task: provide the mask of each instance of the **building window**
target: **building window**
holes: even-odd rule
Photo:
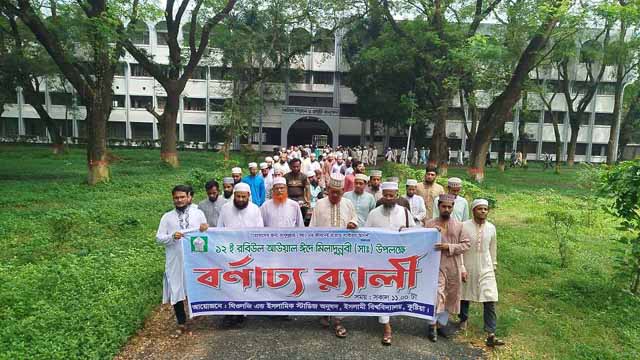
[[[133,122],[131,124],[132,138],[135,139],[152,139],[153,135],[153,124],[149,123],[139,123]]]
[[[116,108],[124,108],[125,106],[125,95],[113,95],[113,107]]]
[[[213,80],[224,80],[226,74],[228,70],[228,68],[224,67],[211,67],[210,70],[210,79]]]
[[[313,75],[313,80],[314,84],[331,85],[333,84],[334,80],[334,73],[332,72],[314,72]]]
[[[615,83],[600,83],[598,84],[597,93],[599,95],[615,95]]]
[[[200,67],[200,66],[195,68],[192,74],[192,77],[190,78],[195,79],[206,80],[206,76],[207,68],[205,67]]]
[[[554,110],[553,114],[554,116],[555,114],[557,122],[561,127],[564,122],[565,118],[565,112],[559,111],[555,111]],[[544,123],[551,124],[553,123],[552,113],[548,111],[544,111]]]
[[[60,105],[71,106],[72,104],[72,94],[68,93],[64,93],[52,92],[50,94],[51,104],[54,105]]]
[[[126,63],[118,63],[115,68],[114,76],[125,76],[125,73]]]
[[[107,124],[107,134],[108,138],[113,139],[124,139],[126,136],[126,124],[123,122],[118,122],[108,121]]]
[[[184,99],[183,97],[183,102],[184,110],[195,111],[206,111],[206,102],[204,98],[191,98],[185,97]]]
[[[607,113],[596,113],[595,120],[595,125],[598,125],[611,126],[614,120],[614,118],[613,114]]]
[[[226,99],[222,99],[212,98],[210,100],[209,98],[210,110],[212,112],[220,112],[224,111],[224,106]]]
[[[131,68],[131,76],[134,77],[151,77],[151,75],[144,69],[142,65],[138,64],[130,64]]]
[[[144,23],[137,23],[133,29],[132,28],[131,37],[132,43],[136,45],[150,45],[149,36],[148,26]]]
[[[148,106],[152,106],[152,97],[150,96],[132,96],[134,95],[130,96],[131,104],[131,108],[138,109],[144,109]]]
[[[165,46],[168,44],[167,41],[168,33],[167,26],[165,22],[161,22],[156,25],[156,27],[157,45],[161,46]]]
[[[357,105],[355,104],[340,104],[340,116],[345,117],[357,117]]]

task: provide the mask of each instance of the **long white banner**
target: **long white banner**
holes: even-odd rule
[[[284,315],[341,315],[360,316],[405,315],[428,319],[434,316],[440,256],[440,252],[434,249],[434,244],[440,241],[440,234],[434,229],[408,229],[401,232],[375,229],[346,230],[307,228],[292,229],[212,229],[206,233],[194,232],[187,234],[183,242],[185,274],[191,316],[227,314]]]

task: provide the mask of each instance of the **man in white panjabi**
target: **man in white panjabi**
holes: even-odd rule
[[[327,227],[343,229],[357,229],[358,219],[354,205],[347,199],[343,198],[344,175],[338,173],[330,175],[330,180],[328,184],[328,196],[322,199],[318,200],[310,221],[309,227]],[[347,336],[347,330],[342,324],[343,317],[334,317],[333,325],[335,334],[338,338],[343,338]],[[330,323],[329,317],[321,317],[321,324],[328,327]]]
[[[405,227],[414,227],[416,225],[411,214],[405,207],[401,206],[396,203],[398,190],[398,184],[394,182],[384,182],[381,186],[383,196],[381,200],[382,205],[372,210],[369,215],[364,227],[369,227],[382,228],[392,230],[399,230]],[[383,330],[382,345],[391,345],[392,339],[392,332],[389,316],[378,316],[379,323],[383,324]]]
[[[372,194],[365,191],[369,177],[362,173],[359,173],[355,175],[353,191],[345,192],[344,197],[352,202],[356,210],[358,217],[358,226],[364,226],[370,212],[376,208],[376,201]]]
[[[288,198],[286,181],[284,177],[279,177],[274,179],[273,186],[272,198],[263,204],[260,209],[265,227],[279,228],[300,227],[304,227],[304,221],[299,204],[295,201]]]
[[[417,180],[413,179],[408,179],[406,183],[406,195],[405,197],[409,203],[411,212],[414,220],[417,223],[422,224],[426,216],[426,206],[423,198],[416,194],[418,184]]]
[[[489,202],[484,199],[477,199],[472,202],[471,208],[474,218],[463,223],[463,229],[470,237],[470,249],[463,254],[465,269],[462,275],[463,282],[460,309],[460,328],[464,330],[467,326],[470,302],[478,302],[483,304],[484,329],[487,333],[486,345],[491,347],[504,345],[504,341],[496,338],[496,304],[498,300],[498,292],[495,274],[497,266],[497,238],[495,226],[486,220],[489,212]]]
[[[376,202],[382,198],[382,192],[380,188],[381,181],[382,177],[382,171],[378,170],[371,170],[370,173],[368,186],[366,189],[366,191],[373,195]]]
[[[447,189],[447,194],[452,195],[455,199],[453,211],[450,216],[461,222],[466,221],[470,219],[469,214],[469,206],[467,201],[464,197],[460,195],[462,188],[462,180],[456,177],[448,178]],[[439,198],[435,198],[433,205],[433,219],[439,218],[439,212],[437,204]]]
[[[262,176],[264,184],[265,189],[266,199],[271,199],[271,190],[273,182],[273,175],[270,171],[266,162],[262,162],[264,163],[260,163],[260,169]]]
[[[370,151],[370,160],[369,164],[376,167],[377,163],[378,152],[377,148],[373,144]]]
[[[183,263],[183,251],[181,241],[185,241],[184,233],[197,230],[205,232],[208,227],[207,220],[203,212],[195,206],[190,206],[191,200],[191,187],[184,185],[178,185],[173,188],[172,193],[173,203],[175,208],[162,216],[156,235],[156,242],[165,247],[166,259],[163,280],[163,303],[171,303],[174,309],[178,327],[173,337],[177,337],[185,333],[191,334],[186,325],[186,313],[184,307],[184,301],[186,297],[184,268]]]
[[[256,228],[263,227],[263,221],[260,208],[251,201],[251,191],[249,185],[245,183],[239,183],[234,186],[233,199],[223,206],[218,221],[217,228],[233,228],[237,229]],[[226,329],[244,322],[244,316],[240,315],[224,315],[222,326]]]

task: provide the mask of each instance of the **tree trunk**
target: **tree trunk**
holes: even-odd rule
[[[614,146],[618,132],[618,120],[620,117],[620,113],[622,110],[622,100],[624,88],[623,81],[624,81],[623,66],[618,64],[616,72],[616,78],[614,100],[614,104],[612,120],[607,149],[607,159],[606,161],[607,165],[612,165],[616,156]],[[620,142],[618,140],[618,148],[621,149]]]
[[[570,168],[574,166],[576,152],[577,142],[580,126],[580,121],[576,122],[572,120],[570,126],[571,130],[570,141],[569,141],[567,153],[567,166]]]
[[[437,112],[437,117],[432,135],[431,143],[430,147],[429,164],[438,166],[441,176],[446,176],[442,172],[447,170],[448,160],[448,144],[446,130],[448,107],[449,98],[445,99],[441,99],[440,105]],[[406,152],[410,152],[408,148]]]
[[[161,115],[158,123],[159,125],[161,145],[161,161],[167,165],[174,168],[179,167],[179,162],[177,150],[177,135],[176,131],[177,117],[179,109],[179,94],[171,93],[167,92],[167,102],[165,106],[163,114]]]
[[[562,141],[558,123],[557,118],[557,114],[551,112],[552,119],[555,139],[555,173],[559,175],[560,171],[562,146]]]
[[[85,121],[87,121],[87,158],[89,171],[88,176],[88,184],[93,185],[102,182],[106,182],[110,180],[109,166],[107,157],[106,134],[106,128],[107,120],[110,114],[110,105],[103,103],[103,98],[97,96],[87,108],[87,117]]]
[[[23,84],[24,93],[26,103],[33,107],[45,125],[51,138],[52,148],[53,154],[60,154],[64,152],[64,140],[54,120],[50,116],[49,114],[36,96],[35,89],[31,88],[32,84]]]
[[[524,84],[529,78],[529,73],[538,60],[542,49],[546,47],[549,38],[559,20],[555,14],[551,14],[540,27],[527,46],[521,55],[513,72],[511,79],[505,89],[491,104],[480,121],[471,152],[470,167],[470,172],[477,182],[481,182],[484,177],[484,168],[486,157],[489,147],[491,141],[495,135],[497,129],[501,128],[506,121],[514,106],[520,98]],[[561,5],[553,3],[558,7]]]

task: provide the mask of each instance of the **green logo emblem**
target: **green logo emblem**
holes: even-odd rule
[[[192,236],[194,237],[190,237],[191,251],[192,252],[208,252],[208,237],[206,236]]]

